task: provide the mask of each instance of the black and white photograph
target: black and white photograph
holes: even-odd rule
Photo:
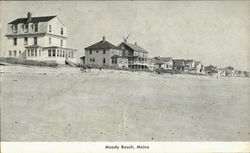
[[[0,1],[0,70],[1,90],[0,94],[1,110],[1,142],[150,142],[250,142],[250,1]],[[146,144],[141,146],[116,146],[121,149],[148,149]],[[106,145],[104,149],[118,149],[114,146]]]

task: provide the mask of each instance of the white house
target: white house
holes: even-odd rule
[[[29,11],[26,18],[20,18],[16,19],[8,24],[7,34],[6,35],[8,41],[7,48],[8,46],[7,54],[4,54],[10,57],[16,57],[33,60],[44,61],[54,61],[60,64],[64,64],[66,59],[74,62],[76,61],[76,55],[77,49],[66,48],[67,34],[67,28],[60,19],[56,16],[51,16],[33,17]]]

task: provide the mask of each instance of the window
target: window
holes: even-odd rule
[[[112,64],[117,64],[117,59],[113,58],[112,60]]]
[[[52,32],[52,28],[50,24],[49,27],[49,32]]]
[[[99,50],[96,50],[96,53],[99,53]]]
[[[106,52],[105,48],[104,50],[103,48],[103,54],[107,53]]]
[[[95,58],[93,58],[93,62],[95,62]]]
[[[48,50],[48,57],[51,57],[51,50]]]
[[[51,45],[51,41],[52,41],[50,37],[49,39],[49,45]]]
[[[62,57],[62,50],[60,50],[60,57]]]
[[[34,37],[34,45],[37,45],[37,37]]]
[[[90,49],[89,54],[92,54],[92,50],[91,51]]]
[[[15,49],[13,52],[13,56],[16,57],[17,55],[17,51]]]
[[[63,57],[65,57],[65,51],[63,49]]]
[[[17,38],[13,38],[13,40],[14,42],[13,41],[14,46],[17,45]]]
[[[103,62],[105,65],[106,61],[105,58],[103,58]]]
[[[19,54],[21,54],[21,50],[19,50]]]
[[[28,23],[27,23],[23,25],[23,29],[24,33],[27,33],[28,31]]]
[[[28,56],[30,56],[30,50],[28,50]]]
[[[24,37],[24,45],[28,45],[28,37]]]
[[[63,45],[63,40],[61,40],[61,48]]]
[[[38,32],[38,23],[34,23],[33,26],[34,24],[34,31],[37,32]]]
[[[34,56],[34,50],[32,48],[31,52],[31,56]]]
[[[14,24],[12,28],[13,32],[16,33],[17,33],[18,29],[18,25],[16,24]]]
[[[39,50],[39,56],[41,56],[41,50]]]
[[[37,49],[35,49],[35,56],[37,56]]]
[[[71,58],[73,58],[73,51],[71,51]]]
[[[57,50],[57,57],[59,57],[59,50]]]
[[[63,35],[63,28],[61,28],[61,35]]]
[[[56,50],[54,48],[52,51],[52,56],[55,57],[56,55]]]
[[[10,49],[9,53],[9,57],[13,56],[12,55],[12,51]]]

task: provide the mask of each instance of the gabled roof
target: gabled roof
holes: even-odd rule
[[[133,44],[125,42],[121,43],[124,44],[130,48],[135,51],[149,53],[147,51],[138,45]]]
[[[174,62],[176,66],[185,66],[185,60],[183,59],[174,59]]]
[[[185,64],[190,64],[195,61],[193,60],[184,60]]]
[[[205,66],[205,70],[216,70],[218,68],[216,66],[210,65],[209,66]]]
[[[35,22],[33,23],[40,22],[45,22],[49,21],[57,16],[44,16],[42,17],[32,17],[30,22]],[[27,18],[19,18],[9,23],[10,24],[26,23],[28,23]]]
[[[154,57],[155,61],[156,59],[156,64],[162,64],[166,62],[168,62],[172,60],[174,60],[170,57]]]
[[[233,70],[235,69],[231,66],[227,66],[229,67],[225,67],[225,69],[229,70]]]
[[[174,59],[171,58],[173,57],[159,57],[160,61],[164,62],[168,62]]]
[[[103,40],[101,41],[96,43],[90,46],[85,48],[85,49],[89,49],[87,50],[92,49],[121,49],[119,48],[105,40],[104,42]]]
[[[195,61],[195,66],[197,66],[202,63],[199,61]]]

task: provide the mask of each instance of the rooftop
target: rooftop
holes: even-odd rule
[[[92,49],[121,49],[117,47],[109,42],[105,40],[105,37],[103,37],[103,40],[94,44],[90,46],[85,48],[85,49],[89,49],[87,50]]]
[[[140,52],[142,52],[149,53],[147,51],[138,45],[137,44],[133,44],[125,42],[122,43],[126,45],[133,50]]]
[[[57,16],[43,16],[41,17],[31,17],[31,20],[28,20],[28,18],[19,18],[9,23],[10,24],[26,23],[33,22],[33,23],[40,22],[46,22],[56,17]]]

